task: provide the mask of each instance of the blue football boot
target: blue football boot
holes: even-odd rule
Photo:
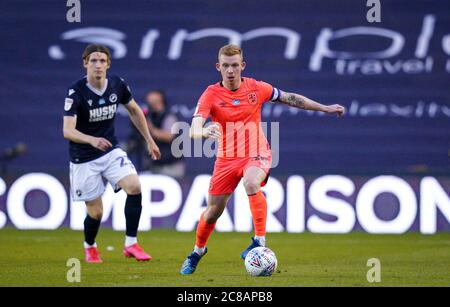
[[[244,261],[249,251],[251,251],[253,248],[260,247],[262,246],[259,241],[252,237],[252,243],[240,254],[240,258]]]
[[[205,248],[205,251],[203,255],[201,255],[201,256],[194,251],[186,258],[181,267],[180,272],[182,275],[186,275],[193,274],[195,271],[199,261],[207,252],[207,248]]]

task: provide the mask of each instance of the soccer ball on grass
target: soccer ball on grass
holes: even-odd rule
[[[266,247],[257,247],[249,251],[245,259],[245,266],[248,273],[253,276],[271,276],[277,267],[277,259],[274,252],[270,249]]]

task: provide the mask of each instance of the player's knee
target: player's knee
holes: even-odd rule
[[[96,208],[94,209],[90,209],[88,213],[91,218],[97,220],[101,220],[103,215],[103,210],[100,208]]]
[[[140,180],[137,180],[132,182],[123,190],[129,195],[133,195],[140,194],[141,192],[141,185],[139,181]]]
[[[254,194],[258,192],[260,188],[260,183],[255,179],[252,178],[248,179],[244,179],[244,186],[247,193],[248,194]]]
[[[140,184],[135,184],[137,185],[134,185],[130,188],[129,193],[126,193],[132,195],[140,194],[141,192],[141,188]]]
[[[93,218],[100,221],[102,220],[103,212],[98,212],[100,213],[96,213]]]

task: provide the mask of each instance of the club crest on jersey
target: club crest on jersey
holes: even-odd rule
[[[252,92],[254,93],[249,93],[247,96],[249,103],[249,104],[254,105],[257,103],[257,97],[256,93]]]
[[[70,98],[66,98],[65,101],[64,109],[65,111],[69,111],[71,108],[73,103],[73,99]]]
[[[240,104],[240,100],[236,99],[235,98],[232,102],[233,105],[239,105]]]
[[[109,98],[110,102],[115,103],[117,100],[117,95],[114,93],[110,95]]]
[[[106,104],[105,103],[105,99],[103,98],[101,98],[98,103],[100,105]]]

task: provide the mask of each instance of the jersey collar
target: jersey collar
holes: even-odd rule
[[[108,80],[106,77],[105,82],[103,89],[100,91],[95,88],[90,84],[88,83],[90,82],[86,82],[86,86],[94,93],[99,96],[103,96],[103,95],[106,91],[108,84]]]
[[[219,83],[221,87],[225,88],[230,91],[235,92],[236,92],[242,87],[244,80],[244,78],[241,78],[241,84],[239,88],[232,90],[230,90],[223,85],[223,81],[220,81]]]

